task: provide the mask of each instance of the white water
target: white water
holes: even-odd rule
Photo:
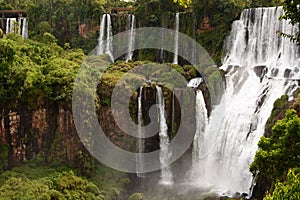
[[[107,16],[107,36],[106,40],[107,44],[106,45],[106,49],[105,53],[109,55],[112,61],[114,61],[113,52],[112,54],[113,50],[112,39],[113,39],[112,34],[112,30],[111,17],[108,13]]]
[[[179,28],[180,24],[179,23],[180,17],[179,13],[176,13],[176,31],[174,39],[174,57],[173,64],[178,64],[178,53],[179,37]]]
[[[173,176],[172,171],[171,171],[169,166],[167,166],[169,162],[168,162],[171,155],[171,152],[168,151],[169,140],[168,133],[168,129],[165,116],[165,106],[164,99],[161,87],[157,86],[156,85],[157,95],[157,102],[159,110],[159,129],[160,149],[160,162],[162,167],[161,171],[161,175],[160,184],[167,185],[172,185],[173,183]]]
[[[10,33],[14,33],[15,29],[15,23],[17,23],[17,22],[16,18],[7,18],[6,21],[6,34]]]
[[[196,135],[193,152],[195,156],[193,162],[198,164],[196,169],[193,169],[193,174],[199,174],[193,178],[194,183],[201,187],[209,188],[214,191],[231,195],[236,192],[245,193],[249,194],[252,180],[252,175],[249,171],[249,166],[253,160],[257,148],[257,144],[260,138],[264,133],[265,123],[270,115],[275,100],[284,94],[291,94],[291,91],[296,88],[298,83],[294,79],[300,79],[299,68],[300,64],[299,48],[288,40],[279,36],[278,31],[289,33],[293,33],[297,30],[285,21],[279,21],[278,18],[283,13],[282,8],[275,8],[260,8],[243,11],[240,20],[233,22],[232,31],[227,42],[227,47],[228,53],[224,60],[223,69],[229,69],[229,65],[237,65],[237,69],[232,68],[227,76],[227,88],[219,105],[215,106],[211,114],[207,128],[204,135],[200,137]],[[267,68],[268,72],[260,78],[255,73],[253,68],[258,65],[263,65]],[[284,72],[287,67],[292,71],[288,78],[284,78]],[[278,69],[278,73],[274,73],[274,69]],[[202,126],[198,124],[198,130]]]
[[[13,33],[15,33],[16,30],[18,31],[17,33],[21,35],[22,35],[23,38],[26,39],[28,38],[28,22],[26,18],[20,18],[19,17],[18,22],[16,18],[7,18],[6,21],[6,34]],[[17,30],[15,26],[18,25],[18,29]]]
[[[205,133],[208,123],[208,112],[206,106],[206,105],[203,94],[201,90],[197,90],[196,93],[196,104],[195,111],[196,127],[196,131],[193,146],[194,151],[193,152],[193,172],[192,176],[197,176],[199,175],[198,171],[200,163],[198,161],[200,157],[200,149],[203,142]]]
[[[144,139],[144,133],[142,127],[143,123],[142,108],[142,97],[143,87],[140,87],[140,89],[138,99],[138,153],[140,153],[138,157],[137,163],[137,167],[138,171],[142,171],[143,169],[143,160],[141,154],[142,153],[144,152],[144,142],[143,137]],[[137,176],[140,177],[144,177],[143,174],[139,173],[137,173]]]
[[[284,68],[281,72],[287,68],[294,68],[295,65],[299,65],[299,48],[287,38],[280,36],[280,32],[295,34],[298,30],[298,28],[289,24],[286,20],[279,21],[278,18],[284,13],[282,7],[277,8],[273,7],[271,8],[261,8],[244,10],[241,15],[241,19],[234,22],[232,26],[232,32],[227,41],[228,53],[226,57],[225,56],[224,66],[235,65],[252,67],[258,65],[268,65],[268,68],[272,69],[278,67]],[[254,17],[254,21],[250,20]]]
[[[21,20],[19,24],[20,28],[21,26],[22,23],[22,30],[20,29],[20,33],[24,39],[28,39],[28,20],[25,18],[23,18],[19,19]]]
[[[203,82],[202,78],[195,78],[193,79],[192,79],[188,82],[187,87],[196,88]]]
[[[105,46],[104,41],[105,31],[104,33],[105,29],[106,15],[107,14],[104,14],[101,19],[100,22],[100,28],[99,32],[98,45],[97,54],[99,55],[104,54]]]
[[[128,52],[126,60],[127,63],[130,59],[131,61],[133,56],[133,51],[135,43],[135,23],[136,25],[135,19],[135,15],[130,14],[128,17],[129,18],[129,22],[130,34],[128,48]]]
[[[114,61],[113,53],[112,36],[112,32],[111,17],[109,14],[105,14],[101,16],[99,35],[98,42],[97,55],[106,54],[110,56],[111,61]]]

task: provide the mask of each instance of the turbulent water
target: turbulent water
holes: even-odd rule
[[[112,30],[111,17],[109,14],[105,14],[101,17],[100,26],[98,41],[97,53],[98,55],[105,54],[109,55],[111,60],[114,61],[113,53],[112,36]]]
[[[201,123],[197,124],[198,128],[193,149],[194,157],[193,163],[197,163],[197,169],[193,168],[193,173],[198,175],[193,177],[193,182],[200,187],[210,188],[214,191],[231,195],[236,192],[245,193],[249,193],[252,181],[252,176],[249,170],[249,166],[253,160],[257,148],[257,144],[260,138],[264,133],[265,124],[270,114],[275,100],[284,94],[290,94],[298,86],[300,63],[299,48],[287,39],[281,37],[279,33],[281,32],[294,34],[297,30],[286,21],[279,21],[278,19],[283,13],[282,7],[276,8],[267,8],[247,9],[242,12],[240,20],[235,21],[232,27],[232,31],[227,41],[227,53],[222,68],[227,71],[227,88],[219,105],[215,106],[212,112],[205,133],[202,132],[206,117],[202,117]],[[200,97],[198,104],[203,101]]]
[[[179,28],[180,24],[179,22],[180,18],[180,14],[178,13],[176,13],[176,33],[174,39],[174,57],[173,64],[178,64],[178,52],[179,36]]]
[[[170,153],[168,150],[169,140],[168,133],[168,129],[165,116],[165,106],[164,99],[161,87],[157,86],[156,85],[157,95],[157,102],[159,110],[159,129],[160,149],[160,160],[161,166],[166,166],[169,160],[171,151]],[[166,185],[170,185],[173,184],[173,176],[172,172],[169,167],[163,167],[161,171],[161,175],[160,184]]]
[[[127,61],[132,60],[133,55],[133,51],[135,43],[135,15],[130,14],[128,17],[129,18],[128,22],[129,21],[130,34],[128,48],[128,53],[126,58],[126,62],[129,62]]]

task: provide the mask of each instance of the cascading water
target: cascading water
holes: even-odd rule
[[[193,166],[194,172],[193,176],[197,176],[199,167],[199,163],[198,161],[200,157],[199,153],[200,153],[201,144],[203,143],[204,139],[205,132],[208,124],[208,112],[206,106],[206,105],[203,94],[201,90],[197,90],[196,93],[196,105],[195,112],[196,128],[195,139],[194,137],[193,147],[194,151],[193,152],[193,161],[197,161],[193,163]]]
[[[102,17],[100,21],[100,28],[99,32],[98,45],[97,54],[99,55],[104,54],[105,50],[105,43],[104,45],[105,39],[104,41],[105,31],[104,33],[105,29],[105,25],[106,19],[107,14],[103,14],[105,15],[102,15]]]
[[[168,161],[170,157],[171,152],[168,151],[169,140],[168,133],[168,129],[165,116],[165,106],[164,99],[161,87],[157,86],[156,85],[157,95],[157,101],[159,108],[159,128],[160,148],[160,160],[161,166],[167,166]],[[173,176],[172,171],[171,171],[169,166],[167,167],[163,167],[161,171],[161,175],[160,184],[167,185],[172,185],[173,183]]]
[[[112,33],[111,16],[108,14],[103,14],[101,18],[99,34],[98,42],[97,55],[106,54],[108,54],[111,60],[114,61],[113,52],[112,37]],[[106,28],[105,30],[105,26],[106,24]],[[106,36],[106,38],[104,37]],[[106,35],[105,34],[106,32]]]
[[[24,39],[28,39],[28,20],[26,18],[21,18],[20,21],[21,19],[20,23],[21,22],[20,24],[19,22],[20,28],[22,24],[22,30],[20,29],[21,32],[20,32],[22,36]]]
[[[288,38],[284,38],[280,36],[280,32],[294,34],[298,32],[298,28],[289,24],[286,20],[279,21],[278,18],[284,14],[282,7],[273,7],[271,8],[261,8],[244,10],[241,15],[241,19],[234,22],[232,28],[232,32],[227,42],[228,53],[225,59],[224,66],[233,65],[246,66],[267,65],[271,69],[281,66],[285,69],[288,68],[293,68],[294,66],[299,64],[299,49],[296,45],[291,43]],[[254,21],[250,20],[254,18]]]
[[[140,87],[138,99],[138,134],[138,142],[137,147],[138,153],[140,153],[138,157],[137,158],[137,166],[138,171],[142,171],[143,167],[143,160],[141,154],[142,153],[144,152],[144,142],[143,137],[144,139],[144,133],[142,127],[143,123],[142,108],[142,99],[143,87]],[[137,176],[142,178],[143,176],[144,178],[143,174],[139,173],[137,173]]]
[[[107,41],[106,47],[106,51],[105,53],[109,55],[112,61],[114,61],[113,53],[112,53],[113,51],[112,38],[113,40],[112,35],[112,30],[111,17],[108,13],[107,16],[107,34],[106,43]]]
[[[10,33],[9,32],[10,26],[9,28],[10,24],[10,18],[7,18],[6,21],[6,34]]]
[[[15,31],[15,24],[17,23],[17,19],[15,18],[7,18],[6,21],[6,34],[10,33],[14,33]]]
[[[133,56],[133,51],[135,43],[135,17],[134,15],[130,15],[128,16],[129,20],[130,30],[130,35],[128,47],[128,52],[126,60],[127,63],[130,59],[131,61]]]
[[[21,35],[22,35],[23,38],[26,39],[28,38],[28,20],[25,18],[20,18],[19,17],[18,22],[16,18],[7,18],[6,21],[6,34],[13,33],[17,33]],[[18,25],[18,29],[17,30],[16,25]]]
[[[232,30],[227,42],[227,55],[224,60],[223,69],[229,71],[227,75],[227,88],[221,100],[220,104],[215,106],[210,116],[209,123],[205,132],[200,138],[196,136],[194,144],[194,158],[193,163],[198,163],[197,168],[192,170],[198,175],[193,177],[193,181],[198,185],[206,188],[208,187],[217,192],[225,193],[231,196],[234,192],[249,193],[252,180],[252,176],[249,170],[249,166],[253,160],[259,139],[263,135],[266,122],[271,113],[274,101],[284,94],[290,94],[298,86],[300,62],[299,48],[287,39],[280,36],[279,32],[294,34],[297,30],[296,27],[292,27],[287,21],[280,21],[277,19],[284,13],[282,7],[267,8],[247,9],[242,12],[241,18],[233,23]],[[197,125],[200,130],[202,123]]]
[[[178,64],[178,53],[179,37],[179,26],[180,26],[179,22],[180,18],[180,14],[178,13],[176,13],[176,31],[174,41],[174,57],[173,64]]]

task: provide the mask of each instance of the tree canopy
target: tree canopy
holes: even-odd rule
[[[192,4],[192,0],[172,0],[176,3],[177,3],[182,6],[186,8],[190,5]]]
[[[254,162],[251,165],[250,170],[254,173],[257,171],[263,173],[275,181],[280,180],[284,180],[289,169],[294,168],[299,166],[300,160],[300,119],[295,110],[288,110],[285,117],[281,120],[278,121],[272,129],[272,135],[270,138],[262,137],[258,144],[259,148],[255,156]]]

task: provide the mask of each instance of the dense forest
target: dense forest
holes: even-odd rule
[[[221,67],[224,57],[224,42],[230,33],[233,22],[238,19],[244,9],[261,7],[284,6],[285,13],[280,20],[290,19],[292,24],[299,27],[300,16],[299,1],[283,0],[193,0],[139,0],[126,2],[118,0],[9,0],[0,0],[0,10],[24,10],[29,21],[28,28],[28,39],[24,39],[17,33],[6,34],[0,29],[0,155],[0,199],[99,199],[104,200],[125,199],[132,200],[155,199],[167,199],[159,194],[143,194],[139,187],[140,179],[134,174],[124,173],[111,169],[97,161],[85,148],[77,134],[72,115],[72,93],[76,76],[83,62],[87,59],[94,64],[101,65],[104,59],[88,55],[98,44],[101,14],[110,13],[115,21],[112,26],[114,35],[124,30],[127,22],[119,8],[130,8],[125,14],[134,14],[137,19],[137,27],[161,27],[175,29],[174,21],[176,12],[182,13],[180,31],[191,37],[204,47],[217,65]],[[256,182],[252,199],[278,200],[283,199],[299,200],[300,196],[300,93],[299,89],[293,92],[293,98],[286,95],[275,101],[272,112],[265,126],[265,131],[258,144],[259,148],[249,169]],[[152,62],[162,62],[157,59],[159,51],[150,49],[134,51],[134,61],[126,62],[120,59],[110,64],[99,82],[97,89],[98,98],[95,102],[100,123],[110,140],[124,149],[133,151],[137,148],[134,138],[126,136],[115,123],[110,108],[110,98],[116,83],[128,72],[136,67]],[[207,77],[208,86],[201,86],[205,98],[216,96],[222,89],[222,83],[225,79],[227,71],[209,66],[201,76]],[[200,76],[192,65],[181,58],[179,64],[171,64],[173,53],[165,52],[166,64],[189,80]],[[132,117],[137,120],[137,107],[138,91],[133,94],[129,107]],[[283,32],[280,37],[287,38],[300,45],[300,34],[291,35]],[[167,114],[171,108],[171,92],[164,88]],[[135,74],[131,76],[131,81],[143,84],[148,78]],[[157,138],[153,138],[145,145],[150,149],[157,148]],[[224,199],[243,199],[241,195],[237,197],[222,195]],[[176,79],[167,72],[160,72],[165,78]],[[206,103],[210,114],[213,105]],[[110,123],[101,124],[101,119],[107,119]],[[161,82],[154,75],[152,81]],[[216,198],[213,194],[206,199]],[[211,94],[204,92],[209,89]],[[222,80],[217,76],[222,74]],[[156,101],[152,95],[151,100]]]

